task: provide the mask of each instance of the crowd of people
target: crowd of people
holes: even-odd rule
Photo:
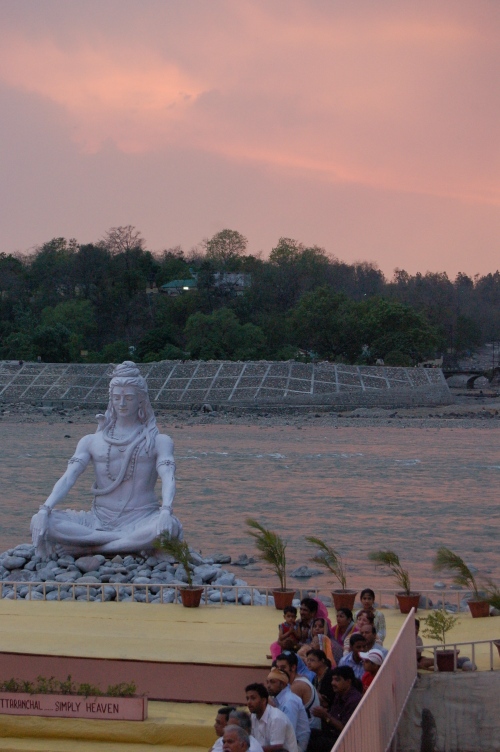
[[[252,683],[245,688],[247,712],[224,706],[218,711],[215,726],[218,739],[209,752],[329,752],[378,672],[388,652],[383,646],[386,630],[384,614],[375,608],[375,593],[367,588],[361,592],[361,609],[354,615],[349,608],[338,609],[335,626],[331,623],[326,608],[322,602],[313,598],[303,598],[300,604],[300,614],[294,606],[285,608],[277,639],[270,647],[272,664],[265,683]]]

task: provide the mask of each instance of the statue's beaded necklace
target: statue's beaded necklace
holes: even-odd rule
[[[123,440],[115,439],[114,434],[116,424],[116,420],[110,427],[108,432],[104,432],[103,437],[108,445],[106,460],[106,469],[107,477],[114,483],[121,472],[121,467],[117,476],[113,477],[110,472],[110,461],[111,447],[116,446],[121,453],[126,450],[120,448],[134,443],[135,440],[143,430],[142,425],[129,437]],[[121,482],[124,482],[133,477],[134,473],[138,454],[140,450],[141,441],[137,441],[127,464],[127,468],[124,476]]]

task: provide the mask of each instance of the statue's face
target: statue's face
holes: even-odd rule
[[[129,386],[125,387],[114,387],[112,393],[112,402],[116,415],[122,417],[137,417],[138,411],[141,404],[140,398],[138,392],[132,387]]]

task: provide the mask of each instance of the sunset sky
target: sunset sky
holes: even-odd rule
[[[80,243],[99,240],[110,227],[131,224],[140,230],[150,251],[180,245],[186,250],[225,227],[238,230],[249,239],[249,252],[266,257],[281,235],[323,248],[344,261],[373,260],[390,277],[395,267],[416,271],[487,273],[500,267],[500,4],[497,0],[161,0],[21,0],[0,0],[0,155],[1,181],[0,252],[24,252],[54,237],[75,237]]]

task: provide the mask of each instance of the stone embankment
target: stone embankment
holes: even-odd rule
[[[177,588],[187,585],[187,577],[185,569],[163,553],[106,557],[98,554],[76,557],[66,554],[42,560],[31,544],[25,543],[0,554],[0,572],[1,598],[9,599],[60,601],[64,600],[166,603],[181,602]],[[274,605],[273,597],[260,591],[223,566],[231,563],[231,555],[215,554],[210,557],[203,557],[191,549],[191,567],[194,585],[207,586],[207,602],[231,604],[252,605]],[[420,608],[446,608],[448,612],[468,611],[467,603],[472,594],[464,591],[459,604],[441,598],[434,602],[427,596],[421,596]],[[260,570],[252,557],[242,554],[231,564],[250,571]],[[302,581],[309,579],[319,572],[304,565],[291,572],[291,576]],[[331,597],[318,595],[328,607],[332,605]],[[438,591],[446,588],[445,583],[437,582],[433,587]],[[382,603],[380,607],[390,609],[394,606]],[[456,585],[451,588],[462,590]]]
[[[110,601],[116,600],[118,591],[120,602],[129,601],[156,603],[173,603],[176,599],[175,586],[183,586],[188,582],[185,570],[170,557],[162,555],[118,555],[108,558],[102,555],[92,555],[76,557],[66,554],[45,560],[35,554],[35,548],[29,544],[21,544],[0,555],[0,581],[2,585],[2,597],[8,599]],[[238,586],[238,599],[241,604],[249,606],[252,601],[251,590],[245,582],[222,566],[231,562],[231,556],[219,555],[205,559],[193,550],[191,556],[194,585],[213,585],[207,591],[208,601],[221,602],[221,586]],[[236,602],[236,588],[229,587],[222,591],[222,600],[227,603]],[[266,603],[266,596],[253,588],[253,604],[260,605]],[[243,565],[252,563],[246,556],[234,563]]]

